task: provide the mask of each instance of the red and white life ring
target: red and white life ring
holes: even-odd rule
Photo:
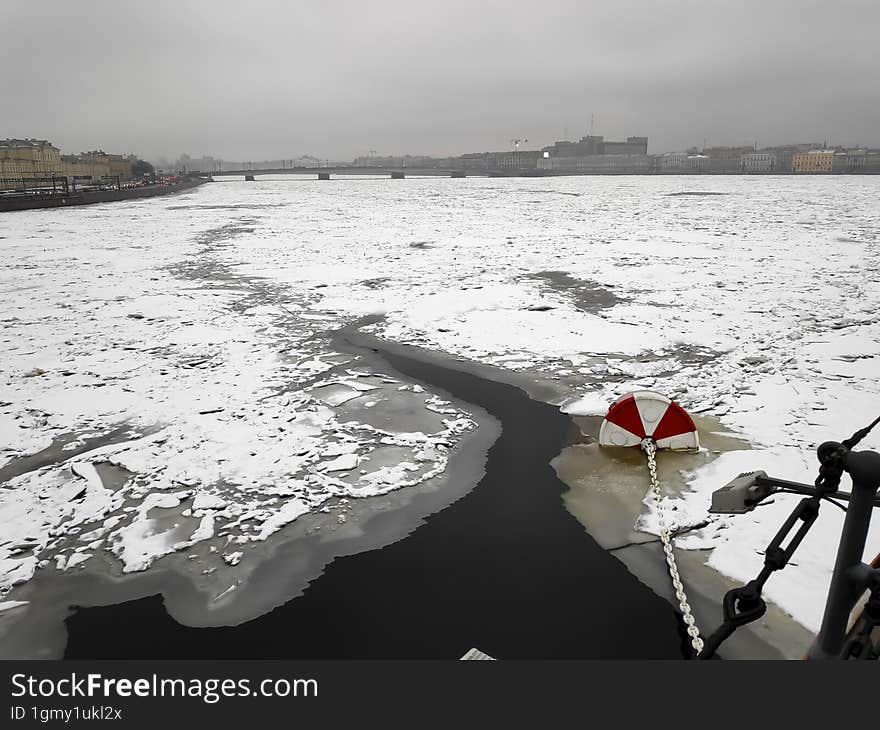
[[[699,439],[696,427],[690,415],[679,405],[663,395],[645,390],[626,394],[611,405],[600,428],[599,440],[600,446],[631,447],[640,447],[642,440],[647,437],[653,438],[659,450],[694,451],[699,449]]]

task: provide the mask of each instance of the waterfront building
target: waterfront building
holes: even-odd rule
[[[543,154],[538,150],[513,150],[506,152],[494,152],[472,153],[463,154],[454,161],[452,166],[461,168],[465,170],[482,170],[486,171],[499,170],[511,171],[518,170],[535,170],[539,159]]]
[[[776,162],[774,172],[789,172],[793,171],[792,160],[795,154],[807,152],[812,149],[821,149],[823,145],[816,143],[808,143],[804,144],[779,145],[765,148],[761,151],[773,154],[776,158]]]
[[[749,152],[741,157],[742,171],[748,173],[767,173],[775,171],[776,159],[775,154],[765,151],[759,152]]]
[[[709,171],[710,158],[706,155],[702,154],[692,154],[687,156],[686,163],[687,169],[694,171],[705,172]]]
[[[863,148],[858,149],[849,149],[845,151],[846,156],[845,165],[846,171],[851,172],[860,172],[865,168],[866,164],[868,151]]]
[[[708,156],[708,171],[713,173],[724,174],[733,174],[742,172],[743,166],[740,158],[724,157],[718,157]]]
[[[829,173],[833,171],[834,165],[835,150],[821,149],[823,150],[812,150],[797,153],[792,156],[792,171],[798,173]]]
[[[792,168],[791,165],[792,157],[799,151],[790,146],[778,146],[774,147],[766,148],[763,151],[774,155],[775,161],[774,172],[791,172]]]
[[[713,147],[704,147],[701,153],[709,158],[707,169],[708,172],[717,173],[729,173],[727,174],[739,173],[743,171],[742,158],[743,155],[754,151],[753,147],[745,146],[717,146]],[[693,150],[690,154],[696,154],[698,150]]]
[[[92,179],[99,179],[103,177],[118,177],[125,180],[131,177],[131,169],[132,163],[130,159],[118,154],[109,154],[100,149],[83,153],[73,159],[77,169],[87,168]],[[64,170],[64,174],[72,176],[69,170]]]
[[[840,150],[836,150],[832,159],[832,172],[839,173],[847,172],[847,155],[846,151]]]
[[[108,154],[100,150],[93,151],[74,156],[70,155],[62,156],[59,149],[46,140],[26,139],[0,139],[0,181],[8,186],[21,184],[36,185],[39,178],[65,177],[69,180],[78,179],[99,179],[103,177],[118,177],[126,180],[131,177],[132,160],[121,155]]]
[[[625,142],[607,141],[603,139],[602,144],[603,149],[602,154],[609,155],[647,155],[648,137],[630,136]]]
[[[588,135],[583,137],[578,142],[564,141],[557,141],[553,145],[542,148],[542,152],[547,152],[549,157],[559,158],[592,156],[602,154],[603,152],[603,138],[599,136]]]
[[[715,147],[707,147],[702,150],[702,154],[706,155],[712,159],[741,161],[742,156],[755,151],[754,147],[750,146],[717,146]]]
[[[578,142],[562,141],[557,141],[553,145],[542,148],[542,152],[547,152],[551,158],[577,157],[601,155],[647,155],[648,137],[627,137],[626,142],[606,141],[602,135],[588,135],[581,138]]]
[[[10,181],[26,178],[43,177],[61,174],[62,168],[60,150],[47,140],[25,139],[6,139],[0,141],[0,181]]]
[[[865,154],[865,159],[864,164],[858,172],[862,172],[876,174],[880,174],[880,150],[867,150]]]
[[[482,152],[484,153],[467,153],[460,155],[459,159],[462,167],[467,170],[487,170],[493,167],[494,155],[493,153]]]
[[[657,162],[660,171],[681,171],[686,169],[688,153],[684,152],[667,152],[658,157]]]
[[[81,159],[75,155],[62,155],[62,164],[65,175],[70,179],[78,180],[79,179],[90,179],[93,177],[92,172],[92,168],[89,163]]]
[[[497,154],[495,159],[496,169],[507,170],[532,170],[537,169],[537,164],[542,155],[541,151],[521,151],[514,151]]]
[[[635,154],[604,154],[598,155],[559,157],[540,157],[537,161],[537,168],[541,170],[567,172],[621,174],[635,174],[651,172],[653,168],[653,159],[647,155]]]

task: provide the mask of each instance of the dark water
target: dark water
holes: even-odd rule
[[[486,409],[500,420],[503,432],[488,454],[485,476],[474,490],[444,510],[426,518],[425,524],[401,541],[379,550],[338,558],[298,598],[258,618],[235,627],[190,628],[177,623],[166,613],[160,595],[106,607],[79,608],[67,620],[69,639],[64,658],[457,658],[473,646],[499,658],[680,658],[683,653],[679,619],[670,605],[639,582],[617,559],[599,547],[564,507],[560,497],[565,488],[549,464],[559,451],[571,423],[557,408],[530,399],[519,389],[428,362],[388,352],[379,353],[398,372]]]
[[[572,304],[579,310],[594,314],[598,312],[629,300],[616,294],[605,286],[593,281],[575,278],[566,272],[560,271],[540,271],[529,277],[541,281],[552,289],[571,297]]]
[[[0,468],[0,484],[21,475],[53,464],[57,464],[89,451],[113,444],[121,443],[141,437],[154,429],[144,429],[134,430],[131,426],[123,425],[99,436],[82,439],[80,444],[72,449],[64,450],[65,446],[77,438],[76,434],[70,433],[56,438],[50,446],[36,453],[11,459],[6,464]]]

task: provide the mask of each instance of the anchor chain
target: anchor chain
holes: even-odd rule
[[[641,441],[641,446],[647,457],[648,467],[650,476],[651,492],[655,501],[659,525],[659,534],[673,587],[692,646],[698,656],[702,651],[704,644],[692,613],[679,573],[673,551],[672,538],[670,531],[666,524],[662,502],[664,497],[660,488],[657,475],[656,462],[657,447],[653,439],[646,438]]]

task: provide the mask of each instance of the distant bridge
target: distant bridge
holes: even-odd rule
[[[457,168],[408,167],[356,166],[328,166],[326,167],[302,167],[214,171],[209,174],[215,178],[225,176],[251,176],[288,174],[317,176],[318,179],[330,179],[330,175],[347,176],[363,175],[387,177],[394,179],[401,179],[411,176],[418,176],[463,178],[468,176],[487,177],[537,176],[545,176],[548,171],[532,169],[485,170]]]

